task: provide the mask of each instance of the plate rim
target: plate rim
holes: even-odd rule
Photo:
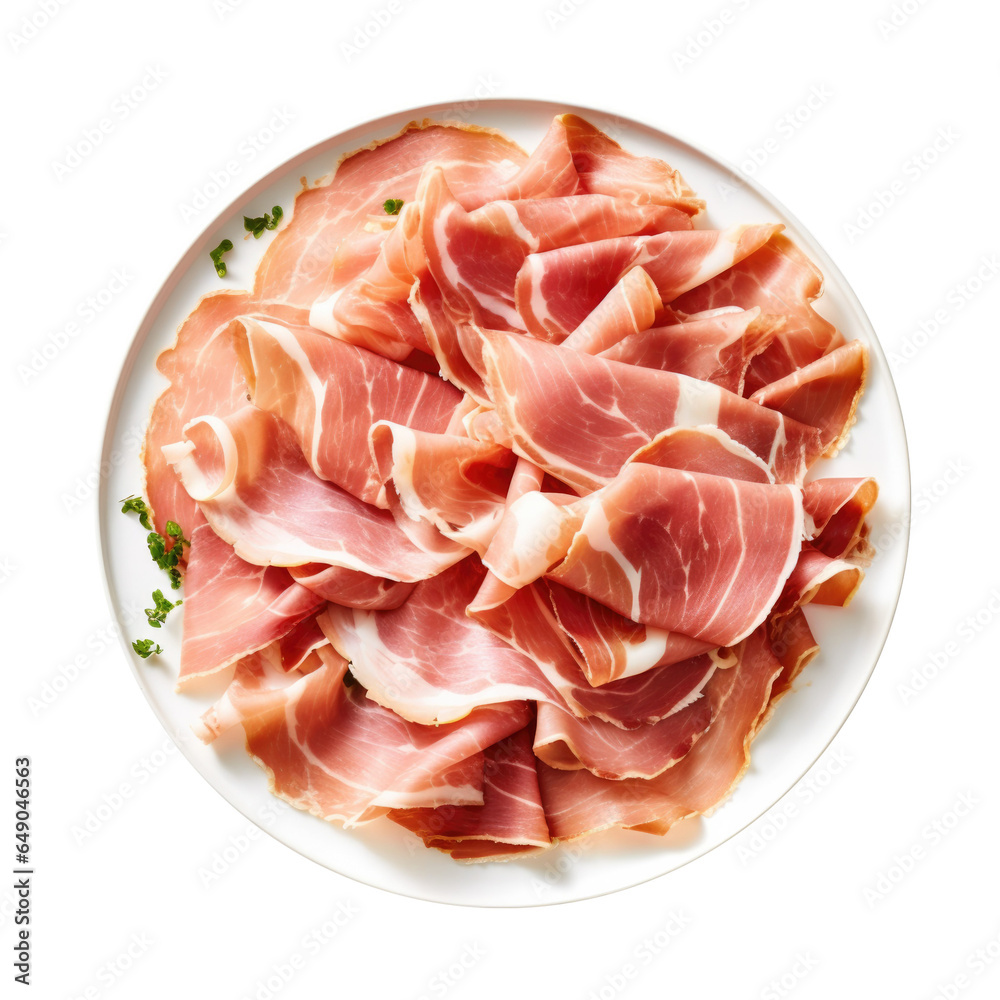
[[[101,474],[96,509],[102,583],[107,604],[117,625],[118,640],[129,669],[146,702],[163,729],[198,775],[233,809],[274,840],[327,871],[356,883],[391,894],[444,906],[504,910],[570,905],[625,891],[665,878],[714,852],[754,825],[789,795],[829,749],[856,708],[882,658],[897,612],[908,561],[912,515],[912,475],[906,426],[891,368],[874,327],[856,292],[832,257],[795,215],[766,188],[712,148],[618,111],[545,98],[504,96],[477,98],[476,110],[483,107],[514,110],[529,104],[539,110],[556,107],[560,112],[609,118],[685,149],[689,154],[725,171],[738,183],[775,208],[795,230],[796,239],[822,269],[824,289],[829,275],[837,277],[844,303],[855,315],[869,350],[878,355],[890,404],[902,435],[906,491],[901,515],[904,531],[895,544],[902,544],[901,567],[877,650],[854,698],[824,744],[782,794],[737,829],[669,869],[620,886],[570,898],[506,903],[489,903],[435,898],[388,886],[331,867],[267,826],[263,826],[224,792],[202,768],[196,755],[188,751],[193,744],[176,731],[150,692],[131,649],[114,588],[109,560],[108,528],[110,476]],[[400,125],[454,109],[463,101],[458,99],[414,106],[353,124],[291,155],[241,191],[204,225],[152,296],[125,353],[105,415],[99,469],[106,469],[114,448],[114,425],[141,350],[162,309],[219,224],[243,204],[287,175],[291,170],[330,149],[354,141],[351,136]]]

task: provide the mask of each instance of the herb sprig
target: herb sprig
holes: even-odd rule
[[[398,215],[405,203],[403,199],[388,199],[383,204],[383,209],[387,215]]]
[[[144,609],[149,625],[154,628],[160,628],[165,621],[167,616],[171,610],[183,604],[183,600],[172,602],[164,596],[161,590],[158,589],[152,592],[154,607]]]
[[[265,230],[275,230],[283,216],[283,211],[281,207],[276,205],[272,207],[271,214],[265,212],[263,216],[254,218],[245,216],[243,218],[245,231],[252,234],[255,239],[259,239]]]
[[[210,255],[217,273],[221,277],[225,277],[227,273],[227,264],[221,259],[223,254],[233,250],[233,243],[228,239],[223,239],[215,250],[210,251]]]
[[[150,510],[142,498],[133,495],[122,501],[123,506],[120,510],[124,513],[134,512],[138,514],[141,526],[148,530],[152,530],[152,525],[150,521]]]
[[[122,513],[137,513],[140,525],[149,530],[147,544],[152,560],[168,574],[172,590],[180,589],[182,579],[179,567],[185,546],[190,546],[190,540],[185,537],[181,528],[175,521],[167,520],[164,526],[164,534],[159,534],[153,527],[150,508],[141,497],[131,496],[122,501]],[[148,623],[153,628],[161,628],[170,611],[182,604],[182,600],[172,601],[165,597],[162,591],[158,589],[152,592],[153,607],[144,609]],[[132,647],[139,656],[145,659],[152,655],[162,653],[162,648],[151,639],[133,640]]]

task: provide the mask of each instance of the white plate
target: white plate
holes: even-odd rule
[[[856,600],[848,610],[811,608],[806,612],[822,650],[754,744],[752,766],[732,798],[712,817],[684,821],[665,838],[614,831],[522,861],[465,866],[429,849],[387,820],[348,832],[281,805],[269,794],[264,773],[246,756],[240,739],[233,734],[209,748],[191,738],[188,724],[215,698],[174,693],[180,643],[179,612],[157,637],[167,652],[146,662],[132,654],[129,639],[150,633],[142,621],[128,620],[128,605],[142,604],[164,578],[146,556],[142,531],[115,501],[134,492],[141,481],[139,457],[132,444],[164,382],[154,367],[158,353],[173,343],[177,327],[203,293],[221,287],[207,254],[225,236],[235,239],[237,251],[228,255],[229,287],[248,287],[258,260],[271,238],[242,242],[242,218],[279,204],[289,210],[302,175],[311,181],[329,172],[341,154],[393,133],[411,119],[456,117],[456,108],[443,105],[408,110],[351,129],[299,154],[240,196],[209,225],[174,269],[149,309],[126,358],[111,406],[102,456],[110,472],[100,488],[100,529],[107,586],[135,677],[160,720],[194,766],[236,808],[288,846],[341,875],[408,896],[466,905],[521,906],[577,900],[625,888],[674,870],[724,843],[775,804],[822,754],[856,703],[879,657],[893,617],[905,565],[909,520],[909,475],[904,427],[888,365],[868,319],[839,270],[796,220],[767,193],[709,155],[669,135],[626,118],[591,109],[524,100],[483,100],[469,118],[477,124],[498,127],[531,151],[557,113],[572,110],[607,130],[631,152],[659,156],[677,168],[709,205],[708,225],[779,221],[824,271],[827,288],[817,307],[850,338],[860,337],[870,345],[872,369],[850,445],[831,463],[822,463],[815,475],[877,476],[882,492],[871,522],[879,553]]]

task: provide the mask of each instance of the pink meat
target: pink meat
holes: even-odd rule
[[[642,367],[675,372],[714,384],[742,396],[747,371],[753,359],[770,344],[783,322],[779,317],[761,316],[758,307],[747,310],[733,310],[692,317],[682,322],[646,330],[618,340],[601,352],[601,357]]]
[[[683,376],[595,358],[528,338],[488,332],[483,355],[487,386],[498,415],[515,442],[517,451],[576,489],[592,490],[612,481],[632,454],[649,443],[655,435],[674,426],[715,425],[764,461],[781,482],[798,482],[822,450],[817,430],[707,383]]]
[[[586,769],[566,771],[539,765],[539,776],[548,825],[553,838],[568,839],[616,826],[662,834],[683,818],[708,811],[725,799],[749,765],[749,747],[769,700],[772,685],[783,667],[771,652],[762,628],[753,634],[741,648],[739,665],[714,674],[704,694],[712,709],[714,720],[707,732],[679,762],[651,780],[632,778],[617,781],[599,778]]]
[[[367,698],[360,685],[344,686],[344,661],[330,662],[274,693],[274,710],[258,713],[243,722],[250,754],[268,771],[274,793],[292,804],[327,820],[354,826],[386,814],[391,809],[448,805],[483,805],[483,751],[523,727],[530,717],[530,708],[523,703],[484,708],[458,723],[431,727],[411,724]]]
[[[550,846],[550,839],[541,800],[532,745],[532,727],[527,727],[489,747],[484,754],[483,781],[483,804],[479,806],[441,806],[435,809],[416,809],[394,810],[388,814],[393,821],[420,836],[426,846],[445,851],[458,860],[476,861],[500,858]]]
[[[241,658],[281,638],[325,605],[322,599],[294,581],[285,569],[274,566],[257,566],[246,562],[205,523],[193,531],[185,579],[183,629],[179,684],[220,671]]]
[[[444,539],[433,548],[423,548],[397,524],[390,513],[364,503],[332,483],[319,479],[307,465],[290,428],[268,412],[248,406],[224,421],[214,417],[200,418],[185,430],[185,439],[164,449],[188,490],[217,534],[231,544],[241,558],[258,565],[297,566],[321,563],[387,579],[412,582],[432,576],[464,556],[467,549]]]
[[[663,302],[670,303],[687,291],[700,285],[762,247],[782,227],[771,225],[741,225],[724,231],[704,230],[685,230],[650,236],[629,236],[531,254],[525,261],[517,277],[516,292],[517,309],[528,331],[539,338],[559,342],[579,326],[621,278],[634,267],[642,265],[653,281]]]
[[[688,314],[721,307],[736,306],[746,310],[759,306],[762,313],[785,317],[785,323],[768,349],[753,360],[746,384],[747,395],[816,360],[844,343],[843,335],[813,308],[812,303],[822,292],[823,277],[814,263],[783,233],[772,235],[765,245],[733,266],[681,296],[671,306]]]
[[[709,642],[716,646],[732,646],[760,625],[778,598],[797,561],[803,528],[801,493],[796,487],[750,483],[633,463],[606,489],[595,495],[563,560],[547,571],[550,578],[636,621]]]
[[[436,376],[399,365],[379,355],[304,328],[292,328],[247,319],[237,327],[237,348],[254,405],[280,418],[292,428],[311,469],[321,478],[332,482],[368,503],[378,502],[382,484],[368,446],[368,431],[377,421],[386,420],[419,430],[445,431],[462,394]]]

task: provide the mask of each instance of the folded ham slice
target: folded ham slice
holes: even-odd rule
[[[727,670],[716,671],[704,694],[715,718],[707,732],[680,761],[650,780],[631,778],[612,780],[600,778],[585,769],[565,770],[539,765],[539,777],[549,830],[554,838],[569,839],[617,826],[665,834],[678,820],[714,809],[726,798],[749,765],[749,747],[769,702],[771,687],[783,668],[769,648],[763,628],[746,640],[739,654],[739,664]]]
[[[436,376],[399,365],[379,355],[310,330],[247,319],[236,327],[237,349],[254,405],[282,419],[291,427],[312,470],[318,477],[331,481],[367,503],[378,503],[382,484],[373,458],[367,446],[369,428],[382,419],[420,430],[437,432],[446,430],[462,394]]]
[[[702,230],[685,230],[650,236],[632,236],[602,240],[578,246],[534,253],[527,257],[517,277],[516,290],[517,310],[528,331],[541,339],[559,342],[579,326],[612,288],[633,267],[642,266],[654,283],[663,302],[670,303],[687,291],[700,285],[762,247],[782,227],[770,225],[740,225],[724,231]]]
[[[286,687],[273,689],[273,705],[270,711],[258,711],[242,721],[250,754],[268,771],[274,793],[298,808],[349,826],[367,822],[395,809],[483,804],[483,751],[526,725],[531,713],[526,703],[486,707],[455,724],[429,727],[411,724],[367,698],[359,685],[344,686],[345,661],[332,660]]]
[[[656,434],[672,427],[717,426],[764,461],[780,482],[799,482],[823,449],[817,429],[700,380],[592,357],[527,338],[486,331],[483,351],[485,381],[499,417],[513,439],[516,451],[575,488],[586,491],[611,483],[633,453],[649,444]]]
[[[757,306],[748,310],[728,309],[691,316],[680,322],[648,329],[619,340],[601,352],[602,357],[643,367],[675,372],[712,383],[739,395],[743,394],[747,371],[753,359],[767,347],[784,324],[782,317],[762,316]]]
[[[163,448],[169,462],[176,468],[185,487],[217,534],[231,544],[240,558],[255,564],[293,567],[320,563],[387,579],[413,582],[431,577],[465,556],[467,549],[447,539],[423,548],[387,512],[367,504],[333,484],[318,478],[308,466],[288,425],[265,411],[248,405],[225,420],[206,415],[185,428],[185,439]]]
[[[540,794],[532,745],[532,727],[527,727],[489,747],[484,753],[482,806],[461,806],[447,805],[432,809],[400,809],[389,812],[389,818],[420,836],[426,846],[447,852],[456,860],[477,861],[503,859],[547,847],[551,844]]]
[[[279,639],[325,606],[325,601],[293,580],[286,570],[275,566],[259,566],[245,562],[208,524],[202,524],[193,533],[185,578],[183,636],[178,684],[182,687],[193,678],[214,674],[245,656]]]
[[[671,304],[676,309],[690,314],[721,307],[736,306],[747,310],[758,306],[764,314],[782,316],[786,321],[767,350],[753,360],[746,382],[746,391],[748,395],[810,363],[843,344],[844,338],[834,326],[814,309],[812,303],[822,292],[823,279],[819,269],[784,233],[776,233],[760,248],[731,267],[688,291]]]

